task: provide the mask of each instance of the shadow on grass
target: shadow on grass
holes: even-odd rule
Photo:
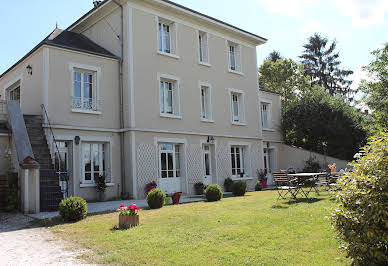
[[[292,205],[292,204],[303,203],[308,203],[310,204],[318,202],[324,200],[323,198],[297,198],[295,199],[290,199],[289,201],[285,202],[285,204]]]
[[[275,209],[287,209],[290,207],[279,205],[274,205],[270,208]]]

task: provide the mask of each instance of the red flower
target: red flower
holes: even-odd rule
[[[124,205],[121,205],[120,208],[125,207]]]

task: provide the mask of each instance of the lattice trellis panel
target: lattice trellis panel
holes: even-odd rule
[[[203,181],[202,161],[200,160],[202,159],[201,152],[201,146],[192,144],[193,145],[187,145],[186,156],[187,156],[186,160],[187,164],[187,175],[189,185],[189,189],[191,192],[193,186],[196,182]]]
[[[140,144],[137,149],[137,196],[141,198],[145,196],[145,185],[150,182],[157,179],[157,166],[156,149],[154,145],[146,144]]]
[[[257,169],[259,169],[263,168],[261,159],[263,155],[263,152],[261,152],[261,149],[259,144],[255,144],[251,145],[251,162],[252,176],[256,176]]]
[[[230,153],[228,145],[224,143],[218,142],[216,148],[217,172],[218,182],[218,183],[223,186],[224,179],[231,176],[232,174],[231,170]]]

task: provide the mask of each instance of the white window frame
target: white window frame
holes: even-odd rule
[[[247,180],[252,179],[250,154],[251,152],[251,143],[247,142],[231,141],[229,143],[228,141],[229,150],[230,164],[231,162],[230,167],[232,179],[240,179]],[[238,173],[237,175],[233,175],[232,169],[232,165],[231,150],[232,147],[238,147],[243,148],[243,152],[242,156],[244,165],[243,164],[244,170],[244,177],[241,177]]]
[[[246,126],[247,124],[245,120],[245,93],[243,90],[233,89],[228,89],[230,101],[230,106],[231,122],[233,125]],[[238,98],[238,120],[235,119],[233,101],[233,97],[235,94]]]
[[[94,170],[92,167],[93,164],[91,163],[91,176],[91,180],[85,180],[85,176],[84,153],[84,147],[83,149],[84,144],[88,144],[90,145],[95,144],[104,145],[103,155],[104,157],[103,158],[105,162],[105,169],[99,171],[100,174],[101,172],[105,173],[105,177],[109,179],[111,183],[110,166],[111,151],[110,146],[111,148],[110,142],[98,141],[84,140],[86,141],[81,141],[80,146],[81,144],[81,158],[80,162],[81,166],[81,181],[80,183],[82,188],[82,185],[95,185],[94,174]],[[92,162],[93,157],[92,155],[92,151],[90,151],[91,158],[91,162]]]
[[[209,43],[208,39],[209,34],[206,32],[198,30],[197,32],[198,48],[198,56],[199,64],[210,67],[211,66],[210,62],[209,51]],[[202,43],[201,41],[202,39]]]
[[[179,59],[178,52],[178,48],[177,43],[178,45],[177,36],[178,26],[176,22],[164,18],[158,17],[156,17],[157,33],[157,52],[158,54],[168,56],[177,59]],[[165,51],[166,45],[164,41],[163,35],[160,34],[163,33],[163,25],[168,26],[169,28],[169,51]],[[159,28],[160,24],[162,27],[162,32],[160,32]],[[160,46],[160,40],[162,44],[161,48]]]
[[[0,99],[9,100],[9,91],[12,90],[17,87],[20,86],[20,100],[19,102],[21,106],[21,102],[23,93],[23,74],[21,74],[9,82],[3,87],[3,91],[1,96]]]
[[[159,170],[159,178],[163,179],[162,174],[162,167],[161,163],[162,153],[171,154],[172,154],[173,166],[173,176],[169,177],[167,172],[167,176],[163,178],[182,178],[183,176],[183,170],[182,168],[183,164],[182,160],[183,152],[183,145],[180,143],[158,142],[158,151],[159,157],[158,155],[159,161],[158,160]],[[177,169],[176,160],[176,146],[179,146],[179,159],[178,157],[180,167],[181,168]],[[161,149],[161,145],[172,145],[173,150],[163,150]],[[177,176],[177,170],[179,170],[180,174],[181,175]],[[166,163],[167,161],[167,155],[166,157]],[[168,172],[169,170],[166,171]]]
[[[272,101],[268,100],[265,100],[261,99],[260,102],[260,107],[261,121],[261,125],[263,130],[268,130],[272,131],[273,130],[272,117]],[[267,122],[268,122],[267,126],[264,126],[263,115],[263,105],[266,105],[267,107]]]
[[[180,114],[180,80],[178,77],[166,74],[164,74],[158,73],[158,79],[157,77],[158,83],[158,92],[159,98],[158,96],[159,108],[160,116],[163,117],[177,119],[182,119],[181,115]],[[172,114],[164,112],[162,112],[161,99],[162,95],[161,94],[161,88],[160,83],[163,81],[171,82],[173,85],[173,97],[172,106],[173,112]],[[166,97],[164,97],[164,103],[166,103]]]
[[[73,113],[77,113],[94,114],[98,115],[101,114],[99,101],[100,95],[100,90],[99,88],[100,86],[101,68],[99,67],[88,65],[76,63],[69,63],[69,68],[71,75],[70,81],[71,81],[70,87],[71,89],[71,97],[72,102],[71,104]],[[94,103],[96,106],[96,110],[80,108],[73,108],[73,99],[75,98],[74,91],[74,73],[76,72],[80,72],[84,71],[86,72],[93,73],[93,80],[94,84],[93,85],[94,97],[91,98],[96,102]],[[83,89],[83,84],[82,82],[83,76],[81,73],[81,97],[82,99]]]
[[[241,44],[236,43],[231,41],[226,41],[227,50],[228,70],[231,73],[242,75],[245,75],[243,74],[242,65],[242,48]],[[231,47],[234,47],[234,66],[233,66],[231,58]]]
[[[16,90],[18,89],[19,91],[19,98],[18,100],[20,103],[21,99],[21,87],[20,82],[16,82],[15,84],[8,88],[7,89],[7,99],[9,100],[13,100],[15,99],[11,99],[11,93]]]
[[[212,115],[212,95],[211,97],[212,92],[212,88],[211,84],[199,81],[200,102],[200,107],[201,113],[200,117],[202,122],[206,122],[213,123],[214,121]],[[206,88],[206,92],[204,106],[205,104],[205,110],[204,110],[202,98],[202,88]],[[203,115],[205,112],[205,117],[203,117]]]

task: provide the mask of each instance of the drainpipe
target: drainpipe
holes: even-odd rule
[[[112,2],[119,6],[120,10],[121,27],[120,40],[121,49],[120,49],[119,72],[119,99],[120,105],[119,103],[120,125],[121,131],[124,127],[124,121],[123,98],[123,60],[124,50],[123,52],[124,47],[123,32],[124,32],[123,28],[124,24],[123,19],[123,6],[116,0],[112,0]],[[123,195],[125,191],[125,152],[124,143],[125,139],[124,136],[124,132],[120,131],[120,151],[121,179],[121,191]]]

